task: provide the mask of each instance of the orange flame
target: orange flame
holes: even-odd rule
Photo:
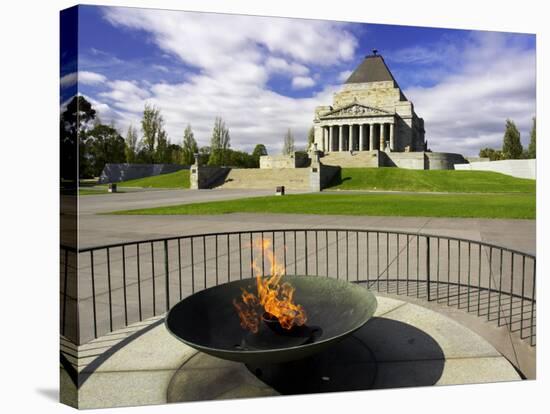
[[[295,288],[291,286],[288,282],[281,283],[281,279],[285,274],[285,270],[284,266],[278,263],[270,247],[272,242],[266,239],[261,242],[255,243],[255,247],[263,253],[262,257],[266,256],[269,263],[270,276],[264,276],[261,269],[254,260],[252,265],[256,275],[256,281],[257,293],[255,294],[243,289],[241,297],[241,302],[234,298],[233,303],[240,318],[240,322],[243,329],[248,329],[254,333],[258,332],[263,314],[266,313],[270,316],[277,319],[282,328],[289,330],[294,326],[301,326],[305,324],[307,320],[307,316],[302,306],[294,303],[294,296]]]

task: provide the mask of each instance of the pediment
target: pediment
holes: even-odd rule
[[[321,119],[328,118],[350,117],[373,116],[378,116],[393,115],[389,112],[381,109],[360,104],[354,103],[344,107],[338,108],[320,116]]]

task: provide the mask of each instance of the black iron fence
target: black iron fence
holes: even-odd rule
[[[487,243],[443,236],[391,231],[336,229],[290,229],[202,234],[125,243],[80,249],[61,248],[61,334],[75,343],[81,344],[139,321],[162,314],[181,299],[200,290],[233,280],[255,277],[253,263],[266,275],[270,272],[269,256],[273,255],[289,274],[339,278],[364,284],[374,290],[390,294],[411,296],[459,308],[507,328],[532,344],[536,345],[536,258],[532,255]],[[266,249],[256,249],[255,245],[268,241]]]

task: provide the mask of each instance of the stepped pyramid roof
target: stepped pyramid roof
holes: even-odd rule
[[[371,55],[367,55],[358,67],[353,72],[346,81],[345,84],[358,83],[365,83],[385,81],[393,81],[397,84],[393,76],[385,62],[382,56],[375,53]]]

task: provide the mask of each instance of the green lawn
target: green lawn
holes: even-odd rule
[[[488,192],[497,193],[534,193],[536,188],[536,180],[521,179],[494,172],[476,171],[441,170],[413,170],[387,167],[385,168],[343,168],[341,174],[341,181],[333,183],[330,189],[353,190],[384,190],[426,192],[449,192],[484,193]]]
[[[190,187],[189,170],[185,169],[172,173],[163,174],[149,177],[125,181],[116,184],[120,187],[130,187],[153,188],[180,188],[185,189]]]
[[[323,193],[313,194],[260,197],[224,201],[200,203],[116,212],[111,214],[157,215],[210,215],[242,212],[253,213],[320,214],[326,215],[408,216],[443,217],[508,218],[535,219],[535,194],[493,194],[489,195],[477,194],[352,194]]]

